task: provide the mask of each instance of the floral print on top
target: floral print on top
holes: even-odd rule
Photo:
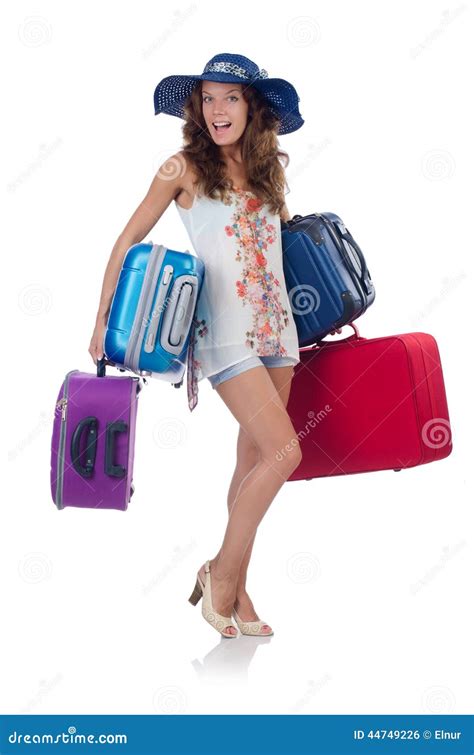
[[[187,389],[189,410],[193,411],[198,402],[198,385],[199,381],[251,356],[288,356],[299,362],[299,343],[283,274],[280,216],[274,213],[253,193],[242,189],[232,189],[222,201],[197,195],[190,210],[176,206],[198,255],[205,262],[205,275],[191,328],[187,358]]]
[[[265,253],[269,246],[275,242],[277,230],[274,224],[268,222],[260,200],[256,197],[241,197],[241,201],[237,203],[232,226],[227,225],[224,230],[228,236],[235,236],[238,242],[235,260],[243,263],[241,278],[236,281],[236,292],[244,307],[248,303],[252,308],[252,330],[246,330],[246,344],[252,349],[257,345],[256,352],[258,356],[287,356],[287,349],[281,344],[280,334],[288,324],[288,311],[282,304],[279,289],[280,283],[269,266]]]

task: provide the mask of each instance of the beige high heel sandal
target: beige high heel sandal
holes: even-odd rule
[[[188,601],[195,606],[203,596],[202,610],[202,614],[206,621],[218,631],[223,637],[230,638],[234,638],[238,636],[237,630],[233,635],[222,630],[229,626],[234,626],[231,616],[226,617],[216,612],[212,605],[211,590],[210,561],[208,560],[205,565],[205,571],[207,575],[205,584],[203,584],[198,572],[195,587]]]
[[[246,635],[259,636],[270,636],[274,634],[273,630],[269,632],[265,631],[262,631],[263,626],[270,626],[262,620],[254,621],[248,621],[244,622],[240,619],[234,608],[233,615],[242,634]]]

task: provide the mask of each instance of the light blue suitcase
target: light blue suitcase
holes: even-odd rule
[[[134,244],[126,253],[113,297],[104,338],[104,353],[108,360],[120,369],[127,369],[139,375],[146,375],[167,381],[178,387],[182,385],[192,321],[204,278],[204,262],[189,252],[175,251],[150,241]]]

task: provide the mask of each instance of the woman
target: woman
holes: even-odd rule
[[[243,634],[270,635],[274,631],[258,617],[246,588],[247,572],[257,527],[280,488],[301,462],[301,450],[286,408],[295,366],[299,361],[298,337],[283,276],[280,219],[290,219],[284,198],[285,175],[279,157],[289,157],[278,149],[277,135],[297,130],[304,122],[298,110],[299,98],[293,86],[282,79],[272,79],[245,56],[225,53],[214,56],[199,75],[166,77],[157,85],[154,96],[155,114],[162,112],[184,118],[184,149],[162,164],[146,195],[117,240],[106,269],[97,318],[89,350],[95,362],[101,355],[108,313],[124,255],[132,244],[142,241],[173,200],[199,257],[205,260],[205,274],[194,317],[199,333],[192,331],[188,356],[188,395],[191,412],[197,404],[197,382],[206,377],[240,424],[237,446],[237,463],[228,494],[229,519],[219,553],[200,567],[190,601],[194,606],[203,596],[202,615],[225,637],[237,637],[232,615]],[[281,455],[281,448],[292,449]]]

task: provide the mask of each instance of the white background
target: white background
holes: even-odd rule
[[[12,4],[1,26],[3,86],[3,260],[11,264],[3,279],[4,337],[3,435],[6,467],[1,509],[2,713],[470,713],[472,630],[472,342],[469,332],[472,309],[472,76],[473,8],[466,2],[370,2],[214,3],[93,3],[87,0],[79,5],[50,2]],[[159,80],[171,74],[199,73],[214,54],[227,51],[246,55],[273,75],[295,84],[305,125],[279,140],[289,155],[287,204],[291,215],[332,210],[341,216],[364,251],[376,289],[376,301],[357,323],[363,337],[419,331],[434,334],[440,350],[449,405],[454,450],[447,459],[412,469],[285,483],[260,526],[247,582],[258,613],[276,630],[272,638],[223,640],[188,602],[198,567],[218,551],[227,519],[226,497],[234,466],[238,424],[206,379],[200,384],[200,405],[190,414],[185,391],[154,379],[140,396],[134,476],[136,491],[127,512],[55,508],[48,488],[53,407],[65,373],[73,368],[95,372],[88,351],[105,267],[114,242],[146,192],[160,163],[181,147],[181,120],[153,113],[153,91]],[[173,204],[148,237],[171,248],[186,249],[190,242]]]

